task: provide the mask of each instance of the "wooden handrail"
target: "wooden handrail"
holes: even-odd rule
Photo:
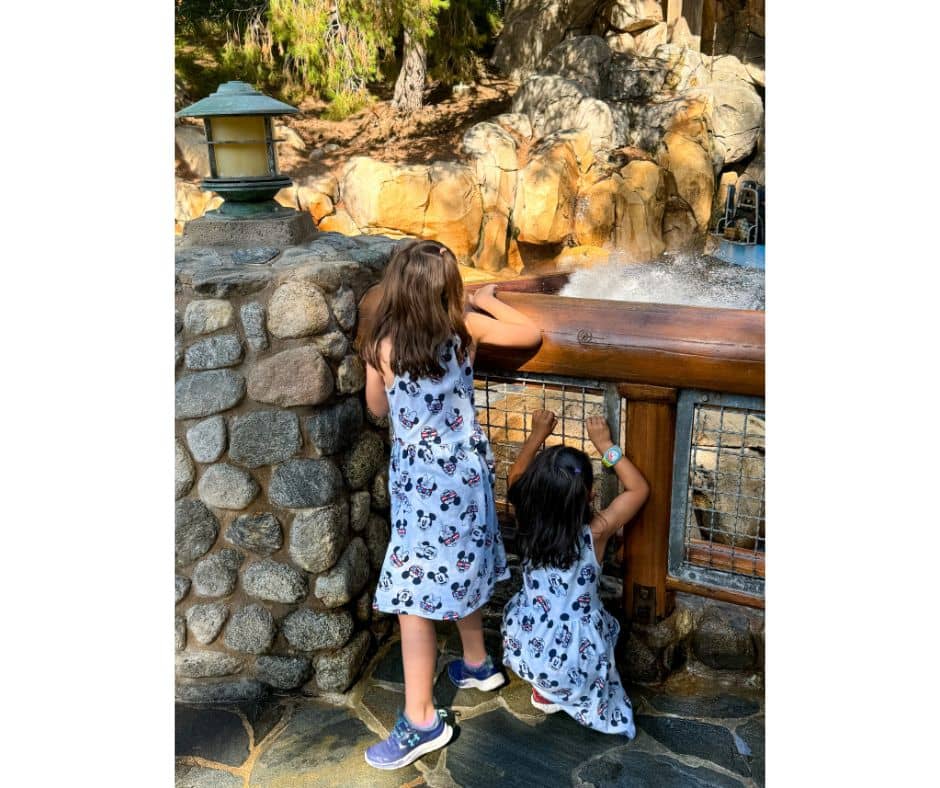
[[[764,312],[684,306],[570,298],[528,292],[500,292],[499,298],[532,319],[543,331],[543,343],[536,352],[512,350],[481,346],[477,363],[505,370],[546,373],[599,380],[640,383],[679,388],[695,388],[749,395],[764,394]],[[369,323],[379,294],[373,287],[360,302],[360,334]]]

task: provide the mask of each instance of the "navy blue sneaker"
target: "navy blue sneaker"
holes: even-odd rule
[[[453,729],[439,713],[437,725],[429,730],[419,730],[410,723],[402,711],[388,739],[368,748],[365,754],[365,760],[372,767],[384,770],[392,770],[402,768],[428,753],[443,747],[449,742],[453,735]]]
[[[447,664],[447,674],[453,684],[459,688],[474,688],[486,691],[490,691],[496,689],[504,684],[506,680],[502,672],[494,667],[491,657],[487,656],[483,664],[477,668],[471,668],[466,665],[463,660],[455,660]]]

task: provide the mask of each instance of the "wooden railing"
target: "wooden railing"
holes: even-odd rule
[[[632,619],[655,622],[672,611],[674,591],[685,591],[762,608],[762,599],[737,592],[690,584],[667,577],[667,567],[678,389],[690,388],[744,395],[764,396],[764,312],[556,297],[550,294],[563,283],[563,277],[516,281],[499,287],[499,298],[529,317],[543,330],[543,344],[535,351],[512,351],[482,346],[477,357],[477,368],[504,373],[530,372],[614,382],[625,401],[624,450],[650,483],[650,498],[627,531],[623,554],[625,614]],[[369,322],[378,294],[370,290],[360,304],[360,330]],[[763,556],[758,557],[763,572]]]

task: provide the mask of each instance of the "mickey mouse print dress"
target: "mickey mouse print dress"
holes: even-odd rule
[[[456,337],[445,342],[438,357],[445,372],[441,377],[412,380],[410,375],[397,376],[388,394],[393,435],[390,462],[391,535],[372,606],[379,611],[395,614],[411,614],[435,620],[454,620],[467,616],[489,601],[495,582],[509,577],[505,551],[497,521],[493,491],[493,461],[489,443],[476,418],[474,405],[473,370],[468,357],[461,364],[456,351],[460,341]]]
[[[635,730],[631,703],[624,690],[614,660],[614,649],[620,628],[619,622],[604,609],[598,593],[600,568],[595,555],[590,527],[586,524],[581,532],[579,557],[567,571],[549,567],[535,569],[524,564],[524,587],[506,603],[502,625],[504,663],[583,726],[608,733],[615,733],[634,738]]]

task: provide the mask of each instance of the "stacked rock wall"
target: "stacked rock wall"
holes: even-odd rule
[[[342,692],[353,682],[375,638],[387,632],[390,622],[372,618],[371,594],[388,539],[386,425],[370,423],[363,403],[364,367],[353,349],[359,297],[379,278],[395,242],[375,235],[353,238],[323,232],[311,243],[285,249],[178,248],[177,253],[176,334],[176,695],[183,701],[206,702],[255,698],[273,689]]]

